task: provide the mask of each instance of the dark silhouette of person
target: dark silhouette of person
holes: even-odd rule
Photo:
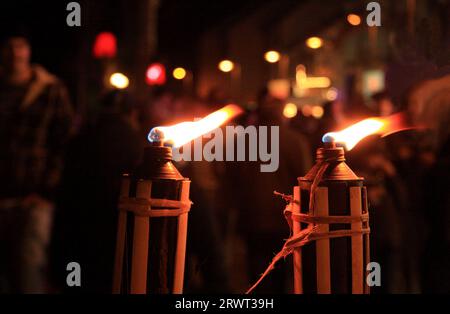
[[[85,127],[71,143],[67,154],[61,194],[59,198],[52,244],[52,260],[53,280],[57,290],[88,292],[103,293],[111,293],[118,212],[117,204],[120,191],[121,177],[123,173],[128,173],[136,167],[141,157],[143,145],[137,126],[136,106],[133,99],[127,92],[120,90],[115,90],[105,95],[102,101],[102,107],[99,115],[94,123]],[[67,271],[65,266],[70,262],[76,262],[80,264],[82,276],[82,283],[79,290],[67,287],[66,282]]]

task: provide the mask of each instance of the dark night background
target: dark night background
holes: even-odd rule
[[[66,202],[60,212],[72,213],[82,208],[78,224],[65,224],[78,232],[85,227],[92,233],[84,239],[88,247],[100,226],[115,236],[118,192],[122,173],[134,170],[141,157],[148,131],[153,127],[205,115],[231,102],[242,107],[244,114],[233,122],[244,125],[276,125],[283,129],[280,172],[263,174],[249,163],[179,163],[180,173],[192,179],[191,198],[196,206],[190,214],[185,286],[187,292],[242,292],[257,278],[275,252],[279,250],[289,231],[282,215],[283,201],[272,197],[273,189],[289,194],[297,179],[311,168],[323,134],[340,129],[369,116],[385,117],[402,111],[410,121],[428,126],[425,133],[409,130],[386,138],[370,137],[347,154],[350,166],[357,174],[365,177],[369,195],[374,258],[383,263],[387,283],[373,292],[388,293],[450,292],[449,200],[448,196],[450,91],[450,1],[401,0],[397,1],[380,0],[382,27],[369,27],[366,22],[366,1],[263,0],[81,0],[81,27],[69,27],[66,23],[68,0],[50,1],[1,0],[0,5],[0,38],[16,28],[24,29],[29,36],[32,49],[32,61],[42,65],[65,83],[76,112],[73,129],[68,130],[65,177],[59,191]],[[286,261],[262,287],[263,292],[291,292],[290,265]],[[94,42],[100,32],[111,32],[117,39],[117,56],[96,58],[92,53]],[[155,62],[161,62],[166,70],[166,81],[160,86],[145,83],[146,67]],[[113,72],[125,73],[131,82],[124,90],[110,83],[109,78]],[[326,86],[305,87],[299,76],[328,78]],[[106,242],[111,246],[107,254],[113,254],[115,242],[104,235],[95,245],[107,247]],[[219,68],[219,62],[225,59],[232,60],[234,67],[229,72]],[[185,68],[188,75],[178,80],[171,72],[177,67]],[[272,50],[279,58],[273,62],[265,58],[265,53]],[[307,41],[315,36],[321,41],[315,49]],[[349,15],[356,15],[360,23],[350,23]],[[284,110],[289,105],[295,109],[291,117]],[[104,254],[104,262],[112,264],[113,259]],[[101,264],[100,257],[92,262]]]
[[[84,92],[82,84],[79,62],[83,62],[85,68],[92,69],[92,44],[97,34],[102,31],[110,31],[118,36],[118,53],[122,60],[122,64],[126,66],[133,57],[124,44],[132,43],[136,38],[136,33],[140,31],[137,26],[131,23],[138,11],[138,1],[109,0],[99,1],[77,1],[81,6],[82,27],[69,27],[66,23],[67,14],[66,7],[70,1],[34,1],[18,0],[9,2],[3,0],[0,4],[0,11],[1,17],[0,26],[3,31],[7,31],[13,25],[24,28],[30,36],[33,48],[33,61],[41,64],[62,78],[72,92],[72,97],[76,106],[83,102],[79,99]],[[148,56],[148,60],[159,59],[172,64],[186,64],[195,69],[196,59],[195,55],[198,36],[210,26],[232,18],[238,12],[255,9],[262,1],[251,0],[243,1],[236,0],[219,1],[196,0],[192,1],[174,0],[165,0],[160,2],[157,30],[158,28],[157,53],[153,56]]]

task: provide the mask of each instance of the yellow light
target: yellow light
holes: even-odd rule
[[[270,50],[272,51],[267,51],[264,55],[265,60],[270,63],[275,63],[279,61],[280,59],[280,53],[276,51]]]
[[[148,139],[152,142],[152,133],[156,131],[161,132],[164,140],[173,144],[173,147],[179,147],[191,141],[192,140],[212,131],[229,120],[243,112],[243,110],[237,105],[230,104],[212,113],[200,120],[193,122],[191,121],[183,122],[170,126],[165,127],[163,126],[159,126],[153,129],[148,135]]]
[[[326,88],[330,86],[331,82],[330,78],[326,77],[316,76],[318,77],[309,77],[307,76],[305,67],[302,65],[298,65],[296,69],[296,81],[297,87],[301,89],[320,88]]]
[[[348,23],[354,26],[356,26],[360,24],[361,23],[361,19],[360,16],[359,16],[355,14],[349,14],[347,17],[347,19]]]
[[[129,83],[129,81],[128,77],[121,73],[114,73],[110,76],[110,80],[109,81],[112,86],[119,89],[124,89],[128,87]]]
[[[306,40],[306,44],[309,48],[313,49],[317,49],[321,47],[323,43],[323,40],[321,38],[317,37],[313,36],[315,37],[311,37]]]
[[[292,118],[296,116],[298,111],[298,109],[296,105],[292,103],[287,103],[284,107],[283,111],[283,115],[287,118]]]
[[[299,88],[303,89],[307,88],[306,84],[307,80],[306,70],[304,66],[302,65],[298,65],[296,68],[296,83]]]
[[[305,88],[326,88],[330,86],[331,82],[329,78],[327,77],[307,77],[306,84]]]
[[[324,112],[324,111],[323,107],[319,106],[316,106],[312,107],[311,113],[314,118],[319,119],[323,116]]]
[[[228,72],[232,71],[234,67],[234,63],[232,61],[228,60],[222,60],[218,65],[219,70],[223,72]]]
[[[178,67],[174,69],[172,74],[175,79],[180,80],[184,79],[186,76],[186,71],[185,69],[181,67]]]

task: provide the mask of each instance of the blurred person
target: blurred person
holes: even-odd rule
[[[402,241],[398,248],[400,251],[400,255],[396,252],[392,257],[399,256],[401,265],[395,274],[402,272],[403,280],[403,286],[400,292],[411,293],[418,293],[422,291],[420,280],[420,257],[423,253],[425,228],[423,228],[424,217],[420,207],[423,197],[422,188],[418,182],[421,182],[425,170],[422,163],[416,157],[421,155],[420,151],[424,151],[420,143],[425,144],[424,135],[412,130],[392,134],[383,140],[386,159],[392,166],[395,170],[395,176],[388,176],[385,186],[387,190],[392,192],[391,197],[395,202],[398,213],[401,237]],[[399,106],[394,103],[390,95],[385,90],[372,95],[373,107],[378,116],[383,117],[389,116],[397,112]],[[414,246],[410,245],[409,241],[414,242]],[[382,225],[386,223],[379,222]],[[399,292],[398,288],[397,290],[393,292]]]
[[[207,105],[213,108],[218,108],[224,106],[229,103],[230,103],[230,98],[227,94],[223,87],[217,86],[210,89],[208,93],[206,98],[205,101]]]
[[[354,74],[348,81],[346,97],[345,98],[345,112],[346,118],[350,121],[360,120],[375,115],[375,113],[369,108],[365,98],[361,91],[361,88],[359,87],[358,80]]]
[[[156,87],[152,92],[150,97],[145,105],[141,108],[140,117],[140,121],[142,128],[143,135],[146,136],[150,130],[154,127],[167,124],[173,119],[174,104],[175,96],[170,90],[164,87]]]
[[[388,143],[391,138],[381,139],[376,136],[370,136],[362,141],[352,150],[346,153],[346,158],[357,175],[365,178],[365,183],[368,187],[370,222],[372,228],[371,239],[371,260],[379,263],[382,268],[382,286],[373,288],[372,293],[391,293],[406,292],[405,283],[405,272],[402,265],[404,254],[402,232],[401,216],[405,207],[405,187],[391,158]],[[363,103],[362,98],[356,97],[349,111],[345,112],[343,104],[340,100],[324,104],[324,115],[320,122],[321,126],[317,135],[316,145],[321,146],[321,137],[327,132],[341,130],[358,121],[373,115]],[[380,94],[380,101],[386,96]],[[389,114],[386,110],[383,114]]]
[[[245,242],[247,251],[247,263],[249,283],[247,288],[257,280],[269,264],[274,255],[281,250],[284,240],[289,237],[289,228],[283,216],[285,202],[273,194],[274,190],[291,195],[293,186],[297,184],[297,177],[304,175],[312,165],[310,150],[307,140],[298,132],[291,129],[283,115],[283,101],[272,96],[267,89],[263,89],[258,97],[257,126],[279,126],[279,168],[274,172],[260,172],[260,164],[255,162],[228,163],[227,179],[230,207],[238,209],[239,221],[239,231]],[[272,272],[255,291],[260,292],[270,292],[275,293],[292,292],[291,282],[287,280],[292,267],[280,264]],[[278,140],[271,137],[270,141]]]
[[[428,223],[427,237],[425,241],[425,252],[422,265],[423,269],[422,278],[424,292],[439,293],[450,293],[450,273],[448,266],[450,263],[450,238],[449,234],[450,226],[450,199],[449,195],[450,187],[447,177],[450,172],[450,141],[447,139],[435,156],[435,161],[428,170],[423,180],[424,196],[421,205]]]
[[[67,275],[66,266],[70,261],[80,263],[82,275],[81,292],[111,293],[118,214],[117,206],[120,190],[122,174],[131,172],[138,164],[142,154],[145,138],[140,136],[136,103],[128,92],[121,90],[112,90],[102,97],[100,111],[93,124],[85,126],[77,137],[71,141],[66,158],[67,165],[64,172],[61,191],[58,201],[51,247],[51,262],[53,273],[53,281],[56,291],[77,292],[76,288],[66,287],[65,281]]]
[[[448,192],[450,188],[448,177],[450,170],[450,74],[423,81],[412,88],[407,98],[407,111],[412,121],[417,125],[426,127],[427,131],[422,133],[417,139],[411,159],[414,160],[416,176],[415,184],[423,197],[419,199],[419,203],[417,207],[416,224],[409,230],[409,234],[415,234],[417,230],[421,231],[419,258],[421,263],[422,285],[423,292],[432,293],[450,293],[450,271],[448,266],[450,262],[450,197]]]
[[[407,206],[406,186],[391,158],[387,143],[391,138],[380,138],[374,135],[366,138],[350,151],[345,154],[348,162],[357,175],[364,178],[368,196],[371,233],[371,260],[380,264],[382,269],[381,276],[382,286],[370,288],[372,293],[408,293],[408,267],[406,241],[403,231],[406,220],[404,216]]]
[[[2,37],[0,52],[1,56],[0,79],[0,174],[1,180],[0,189],[0,292],[41,293],[46,291],[47,250],[53,213],[55,193],[59,183],[63,162],[63,151],[70,132],[73,113],[66,88],[60,80],[41,66],[31,63],[31,46],[25,31],[18,28]]]
[[[393,114],[396,110],[391,98],[387,92],[383,91],[376,93],[371,97],[371,98],[374,104],[375,110],[378,116],[385,117]]]
[[[345,109],[344,103],[340,100],[336,100],[329,102],[325,103],[323,107],[324,109],[324,113],[322,117],[321,121],[323,125],[323,128],[327,128],[327,130],[323,129],[323,131],[327,132],[341,127],[347,123],[347,117],[344,109]]]

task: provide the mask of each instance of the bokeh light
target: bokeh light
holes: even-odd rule
[[[280,53],[276,51],[272,50],[271,51],[267,51],[264,55],[265,60],[270,63],[275,63],[279,61],[280,59]]]
[[[119,89],[123,89],[127,88],[129,84],[129,80],[128,77],[121,73],[113,73],[110,77],[110,84],[114,87]]]
[[[313,105],[311,113],[314,118],[319,119],[323,116],[324,112],[324,111],[323,107],[322,107],[318,105],[314,106]]]
[[[328,101],[332,101],[336,100],[338,96],[338,92],[337,89],[332,87],[333,88],[328,89],[326,92],[325,96]]]
[[[306,40],[306,44],[309,48],[313,49],[317,49],[321,47],[323,44],[323,40],[321,38],[314,36],[315,37],[311,37]]]
[[[186,71],[185,69],[181,67],[178,67],[174,69],[172,74],[175,79],[180,80],[184,79],[186,76]]]
[[[302,114],[306,117],[307,117],[311,116],[312,112],[312,106],[307,104],[301,107]]]
[[[292,103],[286,103],[283,110],[283,115],[287,118],[292,118],[296,116],[298,111],[298,109],[296,105]]]
[[[232,71],[234,67],[234,63],[232,61],[228,60],[223,60],[219,62],[218,67],[220,71],[224,72],[228,72]]]
[[[360,16],[359,16],[355,14],[349,14],[347,17],[347,19],[348,23],[354,26],[356,26],[360,24],[361,23],[361,19]]]

